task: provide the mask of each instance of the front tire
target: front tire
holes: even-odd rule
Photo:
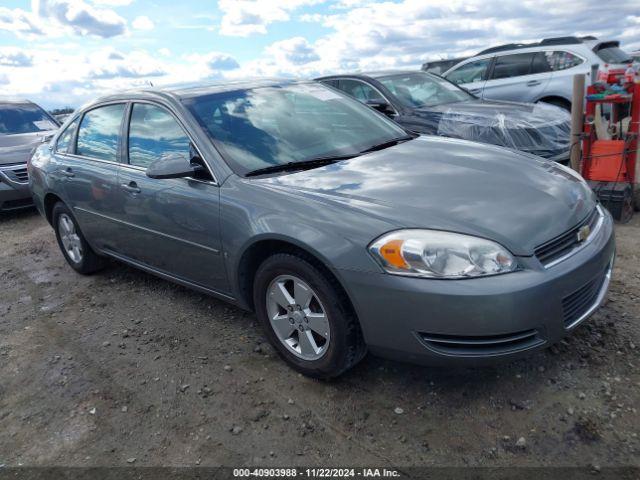
[[[265,260],[256,273],[254,284],[254,303],[257,316],[273,346],[290,366],[307,376],[325,379],[336,377],[358,363],[364,356],[366,352],[359,325],[346,296],[334,278],[324,274],[312,259],[292,254],[284,253],[274,255]]]
[[[97,255],[91,248],[82,233],[77,222],[70,209],[63,202],[58,202],[54,207],[52,211],[52,218],[58,244],[65,258],[70,266],[80,274],[87,275],[91,274],[101,269],[105,266],[105,259]]]

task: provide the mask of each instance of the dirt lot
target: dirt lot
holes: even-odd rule
[[[523,465],[610,466],[639,465],[640,352],[640,214],[631,224],[617,227],[619,254],[608,304],[564,342],[527,360],[483,370],[438,370],[395,363],[369,357],[345,377],[331,383],[312,381],[292,372],[265,343],[254,316],[216,300],[118,264],[92,277],[77,276],[65,263],[49,226],[34,211],[0,217],[0,466],[29,465],[99,466],[112,465],[414,465],[500,466]]]

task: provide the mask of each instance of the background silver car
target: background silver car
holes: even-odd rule
[[[51,138],[59,126],[55,119],[34,103],[24,100],[0,100],[0,212],[33,206],[28,179],[27,162],[36,147]]]
[[[622,50],[618,41],[601,41],[591,37],[562,37],[546,39],[536,44],[510,44],[489,48],[447,70],[443,76],[452,82],[465,87],[472,93],[484,99],[505,100],[533,103],[541,101],[560,106],[569,110],[571,105],[574,74],[581,73],[591,76],[592,66],[598,65],[600,71],[623,74],[625,69],[631,61],[631,57]]]
[[[85,275],[102,267],[105,255],[255,311],[270,341],[289,364],[305,374],[323,378],[335,376],[357,363],[367,351],[419,363],[472,365],[523,355],[554,343],[573,330],[601,304],[609,284],[615,247],[611,217],[597,203],[593,193],[579,175],[555,163],[500,147],[442,137],[414,135],[351,97],[315,82],[275,82],[127,93],[102,98],[76,113],[50,145],[39,147],[30,163],[31,185],[38,209],[54,227],[61,250],[71,266]]]

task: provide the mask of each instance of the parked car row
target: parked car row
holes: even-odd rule
[[[482,99],[503,100],[534,103],[545,102],[570,110],[572,97],[572,79],[574,74],[581,73],[591,76],[594,66],[598,67],[598,79],[612,83],[624,75],[624,70],[634,59],[622,50],[618,41],[600,40],[592,36],[586,37],[561,37],[545,39],[538,43],[524,44],[509,44],[489,48],[472,57],[463,60],[452,66],[442,74],[448,80],[465,88]],[[428,70],[430,62],[422,67]]]
[[[317,80],[357,99],[384,114],[411,132],[457,138],[503,146],[564,163],[568,163],[570,138],[570,117],[566,112],[550,106],[483,100],[439,76],[419,71],[386,71],[366,74],[338,75],[323,77]],[[69,115],[53,117],[32,102],[12,101],[0,103],[0,163],[0,211],[32,206],[28,183],[26,163],[36,145],[47,140]]]
[[[414,132],[463,139],[507,147],[563,163],[568,163],[570,150],[570,137],[571,117],[566,111],[550,105],[492,101],[480,99],[444,79],[426,72],[399,71],[384,71],[363,74],[322,77],[318,80],[350,95],[385,114],[407,129]]]
[[[419,363],[472,365],[525,355],[554,343],[575,329],[599,307],[608,290],[615,250],[612,220],[583,179],[569,168],[534,155],[493,145],[442,136],[467,127],[479,111],[507,126],[526,107],[491,103],[475,98],[451,83],[427,73],[401,73],[330,77],[316,81],[251,82],[192,88],[151,89],[115,94],[94,101],[71,115],[49,143],[39,145],[29,163],[29,181],[35,204],[53,228],[65,261],[82,275],[98,271],[109,257],[254,311],[275,348],[293,368],[313,377],[335,377],[356,364],[368,352]],[[480,125],[480,138],[517,129]],[[32,122],[44,137],[52,125]],[[541,123],[525,135],[542,135]],[[434,131],[441,136],[419,135],[414,131]],[[562,112],[550,106],[550,118]]]

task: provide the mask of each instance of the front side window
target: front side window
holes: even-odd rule
[[[302,83],[281,86],[232,91],[185,98],[183,102],[224,155],[233,170],[242,175],[263,168],[335,155],[355,155],[368,148],[406,135],[405,131],[391,121],[373,113],[370,109],[356,100],[319,83]]]
[[[56,146],[56,151],[60,153],[73,153],[74,151],[73,145],[71,143],[79,122],[77,117],[64,131],[59,137]]]
[[[5,104],[0,104],[0,135],[6,135],[36,133],[46,131],[56,130],[58,126],[54,119],[38,106],[30,103],[7,103]]]
[[[522,76],[530,74],[532,63],[535,53],[524,53],[520,54],[498,56],[496,60],[491,79],[501,79]]]
[[[414,73],[395,75],[378,79],[400,102],[407,106],[412,108],[438,105],[448,103],[458,102],[470,99],[471,97],[467,92],[449,82],[438,77],[424,72],[416,72]]]
[[[76,153],[79,155],[106,161],[117,161],[117,152],[120,136],[120,131],[123,115],[125,108],[125,104],[115,104],[96,108],[85,113],[78,131]]]
[[[339,89],[359,100],[364,103],[368,101],[385,102],[385,101],[381,94],[371,86],[361,81],[350,79],[341,79],[338,84]]]
[[[449,81],[458,84],[464,84],[486,80],[489,66],[491,62],[491,59],[484,59],[467,63],[455,69],[445,76]]]
[[[190,140],[181,127],[170,113],[158,106],[147,104],[134,104],[132,112],[129,130],[129,164],[146,168],[156,160],[172,156],[181,156],[190,161]]]

